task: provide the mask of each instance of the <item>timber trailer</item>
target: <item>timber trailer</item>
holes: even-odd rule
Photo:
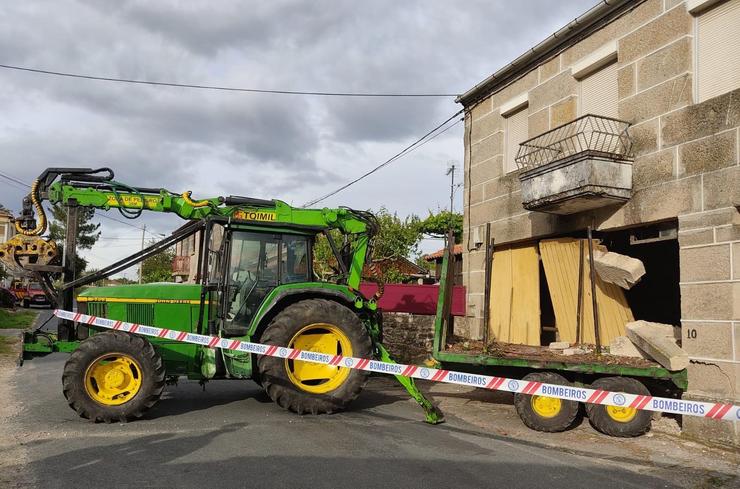
[[[371,213],[347,208],[296,209],[281,201],[234,196],[193,200],[190,192],[179,194],[160,188],[133,187],[115,181],[111,168],[48,168],[34,182],[16,224],[17,235],[0,245],[0,260],[10,268],[31,272],[42,285],[55,308],[72,311],[76,301],[78,313],[187,332],[332,354],[393,361],[381,342],[381,316],[376,303],[383,291],[368,299],[358,291],[361,277],[379,224]],[[23,358],[55,352],[70,352],[62,375],[63,393],[72,409],[82,417],[98,422],[115,422],[137,418],[157,403],[165,386],[183,376],[203,382],[214,379],[252,379],[261,384],[269,397],[281,407],[299,413],[322,414],[342,410],[359,395],[369,377],[365,371],[178,342],[165,338],[151,338],[59,320],[56,334],[40,329],[24,333]],[[75,278],[76,233],[79,207],[107,210],[117,208],[125,217],[134,218],[146,211],[175,214],[189,222],[162,240],[89,276]],[[75,298],[73,291],[128,268],[192,236],[197,241],[198,259],[191,269],[196,283],[163,283],[87,288]],[[312,245],[319,234],[326,235],[340,273],[334,282],[316,281],[312,269]],[[54,242],[42,237],[48,225],[42,202],[66,206],[67,224],[63,258]],[[424,410],[427,423],[443,422],[442,414],[418,389],[412,379],[398,375],[397,379]],[[343,238],[341,243],[334,242],[331,231],[337,229]],[[61,286],[55,287],[55,279],[61,277]]]
[[[569,356],[548,354],[548,347],[525,347],[516,349],[520,345],[485,344],[480,348],[457,348],[451,335],[452,265],[453,236],[449,233],[443,259],[433,341],[432,358],[441,367],[450,370],[559,385],[586,387],[599,390],[621,392],[645,396],[656,395],[679,399],[688,386],[688,370],[671,371],[652,361],[606,355]],[[651,427],[653,412],[628,406],[613,406],[582,402],[538,395],[515,393],[514,403],[518,416],[527,427],[541,432],[561,432],[576,426],[585,413],[594,428],[604,434],[619,437],[635,437],[646,433]],[[487,263],[491,264],[492,243],[487,251]]]

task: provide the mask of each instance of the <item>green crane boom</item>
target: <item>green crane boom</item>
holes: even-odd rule
[[[295,208],[280,200],[264,200],[237,196],[208,198],[196,201],[192,199],[190,191],[179,194],[163,189],[136,188],[114,181],[112,170],[105,168],[96,170],[83,168],[54,168],[45,171],[34,183],[30,197],[24,203],[24,211],[16,226],[19,233],[26,236],[39,236],[46,230],[46,218],[40,202],[46,200],[52,203],[71,204],[105,210],[117,207],[126,217],[137,217],[143,211],[173,213],[186,220],[200,220],[213,216],[225,218],[233,222],[258,223],[264,225],[298,227],[324,231],[334,229],[353,237],[353,250],[347,269],[347,284],[354,289],[358,288],[376,224],[371,214],[346,208],[330,209],[309,209]],[[36,208],[38,224],[33,213],[32,206]],[[6,253],[9,261],[12,253]],[[99,173],[108,173],[102,177]],[[0,255],[0,259],[7,257]]]

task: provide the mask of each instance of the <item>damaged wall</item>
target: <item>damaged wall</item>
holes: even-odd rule
[[[596,231],[607,231],[670,220],[678,221],[682,343],[691,358],[687,398],[737,403],[740,398],[740,153],[740,86],[732,87],[730,91],[699,103],[695,84],[698,13],[688,13],[686,1],[647,0],[591,35],[565,48],[506,86],[501,87],[467,110],[465,121],[465,191],[463,277],[468,293],[466,318],[458,318],[459,331],[476,340],[483,336],[484,256],[483,236],[487,222],[497,245],[565,235],[593,225]],[[529,138],[579,117],[581,91],[573,69],[609,43],[616,43],[618,118],[629,122],[634,154],[632,198],[625,204],[569,216],[560,216],[524,210],[518,171],[505,172],[507,118],[502,116],[513,100],[526,99]],[[740,423],[706,421],[694,417],[684,420],[686,433],[727,443],[740,444]]]

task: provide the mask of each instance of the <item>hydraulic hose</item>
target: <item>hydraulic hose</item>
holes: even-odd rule
[[[45,213],[38,196],[38,187],[40,183],[39,179],[37,179],[32,183],[30,195],[32,203],[38,215],[38,225],[32,230],[27,230],[22,228],[18,219],[15,223],[15,228],[18,233],[25,236],[37,236],[42,234],[46,231],[47,225],[47,219]]]
[[[192,191],[185,191],[181,196],[186,203],[194,208],[198,208],[208,206],[210,202],[207,200],[195,201],[191,199]]]

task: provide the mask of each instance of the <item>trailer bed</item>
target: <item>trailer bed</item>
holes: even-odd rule
[[[433,357],[444,364],[465,365],[483,367],[520,367],[534,369],[561,370],[589,374],[606,374],[645,377],[669,380],[684,390],[687,385],[686,371],[671,372],[654,362],[647,359],[616,356],[607,354],[598,355],[594,352],[572,355],[565,355],[555,352],[544,346],[534,346],[492,342],[487,347],[482,342],[455,338],[448,341],[445,348],[434,352]]]

